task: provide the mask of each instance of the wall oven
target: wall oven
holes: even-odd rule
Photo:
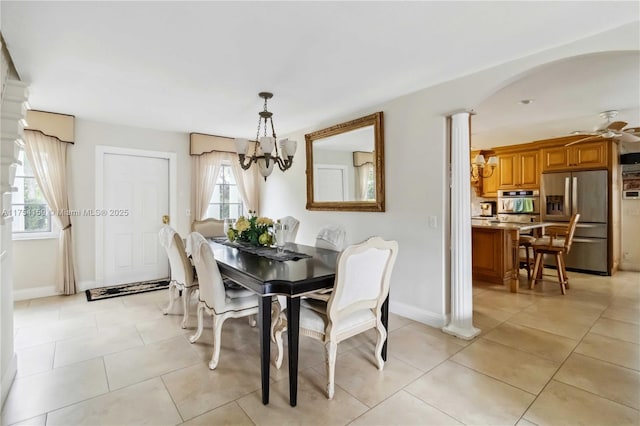
[[[498,201],[497,206],[498,220],[502,222],[514,222],[519,223],[540,222],[540,197],[539,190],[498,190]]]

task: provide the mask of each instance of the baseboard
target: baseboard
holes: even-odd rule
[[[14,301],[26,300],[59,295],[62,293],[56,290],[55,286],[42,286],[40,287],[34,287],[26,289],[18,290],[14,290],[13,295]]]
[[[14,298],[14,301],[25,300],[47,297],[62,295],[54,286],[41,286],[39,287],[35,287],[19,290],[15,290],[13,294]],[[76,283],[78,293],[83,292],[88,289],[96,288],[96,281],[81,281]]]
[[[0,392],[1,396],[1,400],[0,407],[3,407],[6,399],[10,390],[17,373],[17,356],[13,352],[12,357],[2,378],[0,384],[1,389]]]
[[[640,272],[640,265],[637,263],[622,262],[619,267],[619,270],[630,271]]]
[[[390,312],[419,322],[436,328],[443,328],[448,322],[448,318],[434,313],[417,308],[414,306],[398,302],[390,301],[389,306]]]

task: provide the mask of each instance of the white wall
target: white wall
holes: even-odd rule
[[[190,195],[191,165],[189,153],[189,137],[187,133],[168,132],[130,127],[85,120],[76,118],[75,144],[69,150],[70,210],[95,209],[95,166],[96,146],[100,145],[176,153],[177,159],[178,190],[177,195],[178,217],[172,219],[172,225],[182,234],[189,233],[191,218],[186,216],[186,209],[190,208]],[[16,256],[14,256],[14,270],[16,298],[21,299],[47,296],[55,293],[53,280],[56,275],[57,240],[30,240],[16,242]],[[78,285],[79,289],[95,287],[95,217],[72,217],[73,231],[73,243]]]
[[[262,214],[272,217],[291,215],[301,220],[297,243],[313,244],[317,229],[328,223],[340,223],[347,228],[347,243],[355,243],[375,234],[398,241],[400,249],[392,280],[390,307],[392,311],[435,326],[446,325],[449,308],[449,263],[447,254],[449,242],[448,220],[449,216],[448,149],[446,138],[446,116],[455,111],[472,108],[504,86],[525,74],[535,71],[536,66],[571,56],[609,50],[640,50],[637,24],[633,24],[565,46],[559,47],[415,93],[345,116],[337,117],[283,137],[299,141],[299,148],[293,168],[283,173],[275,171],[262,188],[261,197]],[[304,134],[380,110],[384,112],[386,199],[386,213],[321,212],[305,210],[306,190]],[[437,228],[429,228],[428,216],[437,216]]]

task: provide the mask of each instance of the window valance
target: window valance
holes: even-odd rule
[[[25,129],[37,131],[43,134],[57,139],[63,142],[75,144],[75,117],[71,115],[56,113],[34,110],[28,110],[26,116],[27,125]]]
[[[197,133],[190,133],[190,155],[197,156],[212,152],[227,152],[236,154],[234,138],[212,135]],[[253,142],[250,142],[251,146],[249,150],[253,150]]]

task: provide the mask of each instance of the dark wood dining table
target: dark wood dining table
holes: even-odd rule
[[[296,260],[282,261],[274,260],[209,240],[221,273],[260,296],[259,301],[258,321],[260,338],[262,401],[265,405],[269,403],[271,304],[274,295],[282,295],[287,297],[286,314],[287,318],[290,406],[297,406],[298,347],[300,308],[300,297],[312,292],[333,287],[334,283],[337,261],[339,253],[331,250],[288,242],[284,249],[309,255],[310,257]],[[382,308],[382,320],[386,329],[388,322],[388,298]],[[386,341],[383,347],[383,359],[386,360],[387,344]]]

